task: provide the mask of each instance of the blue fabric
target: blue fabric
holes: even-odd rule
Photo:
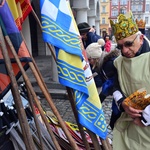
[[[74,54],[79,56],[82,57],[82,53],[80,47],[79,35],[74,33],[71,29],[71,32],[70,29],[72,25],[72,16],[65,13],[64,12],[62,8],[63,7],[65,6],[66,2],[63,0],[42,0],[40,1],[41,11],[41,18],[42,22],[43,37],[44,41],[50,43],[55,46],[58,47],[71,54]],[[54,18],[45,14],[50,10],[45,11],[46,9],[50,9],[50,7],[55,10],[54,15],[53,13]],[[62,7],[60,6],[63,5]],[[49,8],[48,6],[49,4]]]
[[[75,99],[76,107],[78,114],[79,121],[82,125],[101,137],[101,138],[105,139],[107,135],[107,128],[105,119],[104,115],[95,84],[92,75],[88,61],[85,59],[88,58],[84,55],[87,53],[83,50],[81,50],[81,40],[79,37],[79,31],[77,30],[77,26],[69,8],[68,1],[64,0],[41,0],[41,6],[40,4],[41,10],[42,23],[43,35],[43,40],[51,44],[55,47],[57,63],[59,82],[63,85],[72,88],[74,93]],[[54,11],[50,11],[51,8]]]
[[[85,48],[90,44],[94,42],[97,42],[99,38],[100,40],[101,36],[97,35],[97,34],[92,32],[88,32],[87,35],[87,40],[85,42],[85,46],[84,44]]]
[[[110,91],[112,88],[114,84],[114,78],[109,78],[111,79],[108,79],[103,83],[102,88],[102,92],[105,96],[109,96],[111,93],[111,91]]]

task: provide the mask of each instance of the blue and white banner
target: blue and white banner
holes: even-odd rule
[[[106,123],[104,115],[97,90],[95,84],[86,55],[85,50],[82,50],[82,44],[78,29],[70,8],[69,2],[65,0],[40,0],[41,14],[42,21],[43,37],[44,41],[49,43],[55,46],[57,60],[58,72],[59,82],[65,86],[69,87],[73,89],[76,103],[76,108],[78,112],[79,121],[82,125],[101,137],[101,138],[105,139],[107,135],[107,130]]]

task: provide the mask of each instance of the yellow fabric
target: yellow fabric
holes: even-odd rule
[[[114,63],[118,71],[119,76],[119,80],[121,88],[126,96],[128,96],[135,91],[143,87],[145,87],[149,94],[150,92],[150,52],[143,54],[140,55],[140,56],[132,58],[127,58],[120,56],[120,57],[116,59]],[[150,148],[150,126],[142,128],[134,124],[133,124],[132,120],[126,113],[122,113],[121,117],[119,119],[115,125],[113,132],[114,137],[113,138],[113,149],[116,150],[149,150]],[[128,119],[131,121],[122,121],[125,120]],[[120,128],[123,130],[118,130]]]
[[[77,68],[84,68],[84,65],[87,66],[86,70],[88,70],[89,66],[89,64],[87,64],[85,60],[84,64],[83,63],[79,57],[75,55],[70,55],[72,54],[67,53],[64,51],[60,49],[58,57],[60,60],[64,60],[64,61],[72,66],[76,67]],[[94,81],[93,78],[88,82],[87,83],[87,87],[89,92],[90,90],[89,98],[88,96],[88,101],[92,103],[93,105],[99,109],[101,109],[102,106],[99,99],[99,94],[98,96],[97,90],[95,84],[96,83],[91,81]],[[80,83],[81,75],[79,78],[78,74],[77,74],[73,72],[69,73],[70,77],[72,73],[74,75],[72,76],[76,78],[74,78],[72,78],[72,82],[76,82]],[[86,71],[87,76],[89,77],[91,76],[92,78],[92,74],[89,74],[88,71]],[[65,71],[63,71],[61,72],[65,75],[63,76],[67,76],[68,74],[65,74]],[[86,79],[81,78],[84,80]],[[62,70],[61,67],[60,70]],[[76,81],[75,80],[75,79],[78,80]],[[72,61],[73,60],[75,61]],[[68,70],[67,72],[68,73]]]
[[[19,6],[19,1],[17,5],[16,4],[15,0],[7,0],[7,2],[13,16],[17,26],[20,31],[21,29],[21,23],[20,19],[22,15],[21,14],[21,9],[20,11],[21,8]]]

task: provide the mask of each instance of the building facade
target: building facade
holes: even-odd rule
[[[130,10],[131,10],[135,19],[140,20],[142,19],[143,20],[146,22],[145,29],[145,34],[148,38],[149,40],[150,38],[150,0],[110,0],[110,14],[109,19],[113,20],[115,23],[117,20],[117,15],[118,17],[119,13],[123,13],[125,14]],[[109,31],[110,35],[112,35],[111,28],[109,25]]]
[[[143,19],[144,19],[146,23],[146,27],[144,28],[146,28],[145,33],[149,40],[150,40],[150,0],[146,0],[145,3],[145,11],[143,15]]]
[[[106,34],[109,34],[109,23],[110,9],[110,0],[100,0],[100,33],[102,37],[105,37]]]

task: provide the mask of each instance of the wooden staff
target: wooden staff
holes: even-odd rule
[[[95,134],[88,129],[86,129],[90,136],[95,150],[102,150],[102,149],[98,141],[96,134]],[[105,150],[105,149],[104,148],[104,150]]]
[[[102,140],[104,139],[100,138],[101,140],[101,144],[102,142],[103,149],[108,150],[112,150],[112,148],[108,140],[108,138],[105,139],[107,140]]]
[[[72,142],[69,144],[73,145],[73,149],[74,148],[76,147],[77,149],[76,145],[72,137],[68,131],[68,130],[61,117],[54,104],[53,103],[52,99],[50,95],[46,85],[39,70],[38,69],[38,68],[32,56],[31,57],[33,61],[33,63],[29,62],[29,65],[38,84],[41,90],[47,101],[53,112],[57,118],[61,126],[69,141],[70,142]]]
[[[43,111],[42,107],[41,107],[37,97],[29,80],[23,67],[22,66],[22,65],[11,42],[8,36],[5,37],[11,49],[13,55],[22,73],[24,80],[32,95],[34,99],[39,110],[43,120],[46,125],[47,128],[49,132],[52,137],[53,141],[58,149],[60,148],[60,147],[52,131],[51,130],[50,126]],[[69,141],[72,146],[73,149],[76,150],[78,149],[78,147],[74,140],[70,134],[60,115],[52,101],[51,97],[47,93],[44,87],[42,83],[41,85],[41,81],[38,75],[36,73],[36,78],[39,85],[45,95],[48,95],[46,96],[49,104],[50,104],[51,108],[56,116],[57,116],[60,123]],[[33,63],[29,62],[30,66],[33,66]],[[35,73],[34,74],[35,76]]]
[[[35,108],[32,100],[32,96],[28,88],[27,86],[27,88],[28,100],[31,107],[34,119],[37,131],[40,142],[40,146],[42,150],[44,150],[44,146],[41,133],[40,131],[40,127],[38,121],[38,119],[35,113]]]
[[[53,112],[56,116],[62,128],[68,139],[70,143],[73,147],[73,148],[78,149],[78,147],[73,139],[66,126],[59,113],[57,110],[57,109],[53,103],[52,99],[49,93],[48,93],[40,79],[40,78],[36,72],[37,71],[33,68],[33,64],[31,63],[30,65],[32,69],[32,71],[40,88],[43,93],[43,94],[45,97],[47,101]]]
[[[70,88],[68,87],[66,87],[68,94],[69,98],[72,108],[74,115],[76,119],[77,125],[78,123],[79,130],[81,134],[82,139],[85,146],[86,150],[90,150],[91,149],[89,143],[88,143],[86,138],[85,135],[83,128],[83,126],[79,123],[78,118],[77,111],[76,110],[75,101],[72,95],[72,92]]]
[[[31,150],[31,149],[35,150],[35,146],[30,132],[29,126],[27,120],[27,119],[23,106],[21,98],[19,92],[17,83],[12,67],[11,63],[6,46],[3,36],[1,26],[0,28],[0,39],[1,43],[0,44],[2,52],[5,62],[6,67],[11,81],[12,88],[11,88],[14,99],[15,104],[18,116],[19,121],[21,126],[22,132],[23,137],[25,145],[27,150]]]

